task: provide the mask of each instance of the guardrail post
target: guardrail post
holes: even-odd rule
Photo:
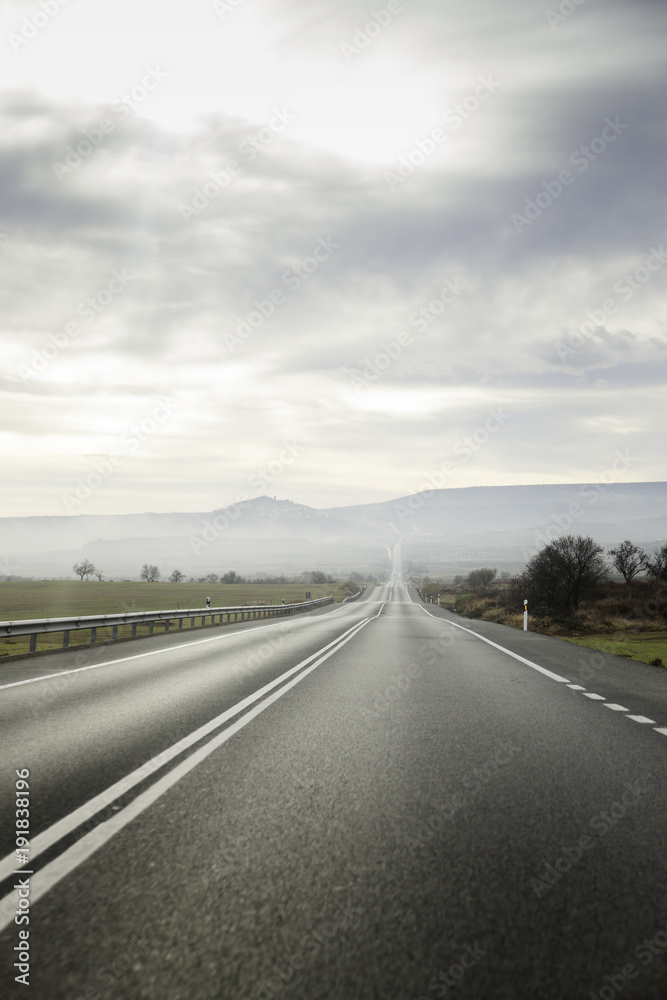
[[[90,642],[91,644],[95,644],[96,640],[96,636],[97,628],[95,627],[91,627],[90,636]]]
[[[194,628],[195,618],[193,615],[190,620],[190,628]]]
[[[170,627],[170,622],[168,618],[166,621],[165,619],[165,632],[169,631]]]
[[[132,622],[131,633],[132,636],[136,636],[137,632],[137,622],[133,623]]]
[[[180,631],[183,627],[183,618],[180,618],[179,621],[178,627]]]
[[[35,652],[36,650],[36,645],[37,635],[35,634],[31,634],[30,637],[29,651],[31,652]]]
[[[67,648],[69,645],[69,630],[64,630],[63,633],[63,642],[62,644],[63,648]]]
[[[118,630],[118,626],[113,624],[112,629],[112,637],[111,635],[112,640],[118,639],[117,638]]]
[[[154,632],[154,621],[150,621],[149,623],[149,627],[148,634],[152,635]]]

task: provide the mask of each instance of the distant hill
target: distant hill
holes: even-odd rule
[[[311,568],[342,574],[353,570],[381,572],[388,567],[390,548],[402,538],[404,566],[451,575],[488,563],[513,573],[555,533],[586,534],[608,546],[627,538],[650,549],[667,537],[667,482],[596,485],[587,484],[487,487],[435,490],[380,503],[323,509],[263,496],[205,513],[154,513],[100,516],[94,515],[0,518],[0,575],[70,577],[73,563],[88,557],[108,578],[137,578],[143,562],[158,564],[165,578],[177,567],[189,577],[232,569],[249,575],[260,572],[296,574]]]

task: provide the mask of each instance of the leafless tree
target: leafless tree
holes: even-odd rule
[[[73,566],[73,571],[79,576],[81,580],[97,573],[97,572],[93,564],[88,559],[84,559],[82,562]]]
[[[652,556],[646,556],[646,568],[649,574],[658,580],[667,580],[667,542],[659,550],[655,550]]]
[[[612,564],[624,578],[626,584],[630,584],[633,578],[640,572],[646,569],[647,561],[646,553],[639,547],[635,545],[629,540],[624,540],[621,544],[614,549],[610,549],[609,554],[612,558]]]
[[[159,581],[161,576],[159,568],[154,565],[144,564],[141,571],[140,578],[147,582],[155,582]]]
[[[531,602],[561,612],[577,610],[582,600],[607,578],[607,568],[602,557],[603,547],[590,537],[578,536],[563,536],[548,545],[529,561],[522,579],[525,586],[527,599]]]

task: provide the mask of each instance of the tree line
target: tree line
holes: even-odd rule
[[[509,586],[509,601],[515,602],[527,599],[530,605],[547,608],[558,613],[576,611],[584,599],[595,591],[597,587],[608,580],[612,569],[617,571],[628,586],[642,572],[658,581],[667,581],[667,543],[650,554],[627,539],[609,551],[609,564],[604,557],[604,547],[590,537],[566,535],[554,540],[529,560],[523,573],[511,579]],[[490,585],[496,575],[496,569],[484,567],[469,573],[466,582],[474,590]]]
[[[190,577],[189,582],[216,584],[272,583],[281,584],[302,583],[325,584],[332,584],[337,582],[335,577],[317,570],[306,571],[297,577],[289,577],[284,575],[270,576],[263,575],[255,579],[244,577],[235,571],[231,570],[222,574],[210,573],[205,576],[197,578]],[[101,581],[105,578],[103,572],[97,569],[91,561],[85,559],[72,567],[74,572],[82,581],[94,577]],[[145,563],[140,572],[140,579],[145,582],[158,582],[162,580],[161,572],[158,566]],[[180,569],[175,569],[168,578],[168,582],[177,584],[186,581],[186,576]],[[356,581],[362,581],[367,578],[356,572],[350,577]]]

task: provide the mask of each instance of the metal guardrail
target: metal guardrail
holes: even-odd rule
[[[112,627],[111,640],[117,639],[118,626],[131,625],[131,635],[136,637],[138,624],[148,623],[148,634],[154,634],[155,623],[164,623],[164,631],[169,632],[172,622],[177,623],[177,629],[182,631],[184,621],[190,619],[190,628],[206,626],[206,619],[211,618],[210,625],[214,625],[216,617],[221,626],[226,615],[226,623],[289,615],[313,609],[333,602],[333,596],[323,598],[294,604],[238,606],[222,608],[182,609],[160,611],[138,612],[33,620],[25,620],[0,622],[0,638],[22,635],[30,635],[30,652],[36,652],[37,636],[49,633],[63,632],[62,648],[68,648],[70,632],[90,629],[90,644],[96,644],[97,628]],[[201,617],[201,626],[195,626],[195,620]]]
[[[343,603],[351,602],[356,600],[360,597],[363,592],[363,589],[361,589],[355,594],[344,598]]]

